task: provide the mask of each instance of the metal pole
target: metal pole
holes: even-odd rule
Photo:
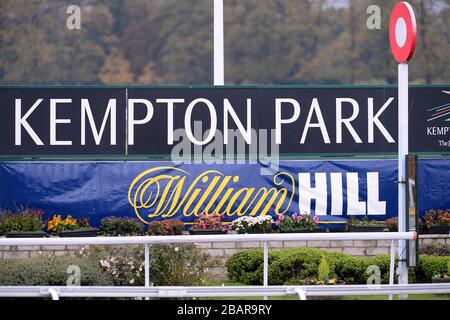
[[[408,153],[408,111],[409,107],[408,98],[408,64],[404,63],[398,65],[398,147],[398,232],[406,232],[407,220],[408,218],[406,204],[406,165],[405,158]],[[408,284],[408,276],[406,250],[407,240],[399,240],[398,253],[398,260],[399,284]]]
[[[266,288],[268,285],[268,250],[269,250],[267,241],[264,241],[263,246],[264,244],[264,252],[263,277],[263,284]],[[269,298],[266,296],[264,296],[264,300],[266,300]]]
[[[214,0],[214,85],[224,85],[224,34],[223,11],[223,0]]]
[[[149,254],[150,256],[149,249],[149,245],[147,244],[145,244],[145,248],[144,253],[145,257],[144,266],[145,284],[145,287],[150,287],[150,263]],[[149,298],[147,295],[146,300],[149,300]]]
[[[391,240],[390,260],[390,266],[389,281],[389,285],[393,285],[394,283],[395,265],[395,240]],[[389,298],[391,301],[393,296],[390,293]]]
[[[48,289],[48,292],[51,296],[52,300],[59,300],[59,295],[57,291],[53,288],[49,288],[51,289]]]

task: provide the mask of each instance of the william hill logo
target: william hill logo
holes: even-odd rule
[[[309,212],[322,216],[329,214],[336,216],[347,215],[386,215],[386,201],[380,199],[380,178],[378,172],[368,172],[364,173],[352,172],[279,172],[266,180],[266,184],[260,185],[246,179],[246,174],[240,175],[239,169],[231,175],[227,175],[217,170],[207,170],[194,174],[183,169],[170,166],[161,166],[146,170],[137,175],[131,183],[128,192],[128,200],[138,218],[144,223],[148,223],[157,217],[164,219],[176,217],[194,218],[200,215],[222,215],[235,218],[246,215],[251,216],[264,216],[268,214],[281,215],[290,211]],[[364,187],[360,189],[360,181]],[[315,203],[314,210],[311,203]],[[312,177],[314,175],[314,186]]]
[[[445,137],[450,131],[450,101],[441,105],[433,107],[427,110],[430,114],[427,120],[427,122],[435,123],[440,125],[431,126],[427,126],[427,136],[438,136]],[[450,140],[439,140],[438,142],[440,147],[450,147]],[[444,91],[443,89],[442,93],[450,96],[450,91]]]

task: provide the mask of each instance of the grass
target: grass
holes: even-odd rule
[[[446,294],[426,294],[420,295],[414,294],[410,294],[406,300],[450,300],[450,295]],[[372,296],[345,296],[341,298],[335,298],[338,300],[388,300],[388,295],[374,295]],[[209,281],[205,284],[208,286],[245,286],[247,285],[234,281]],[[264,298],[261,296],[253,296],[251,297],[215,297],[209,299],[216,300],[261,300]],[[282,296],[280,297],[269,297],[269,300],[298,300],[298,296]],[[394,295],[392,300],[403,300]],[[316,297],[311,299],[317,299]]]

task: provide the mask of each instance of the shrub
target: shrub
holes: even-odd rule
[[[205,272],[210,268],[215,266],[216,261],[207,254],[202,252],[194,245],[152,245],[150,251],[150,281],[155,285],[201,285],[205,277]],[[110,247],[93,247],[89,254],[90,258],[100,262],[99,263],[112,280],[115,286],[128,285],[144,285],[144,254],[142,246],[118,246]]]
[[[273,285],[281,285],[287,283],[298,283],[298,280],[313,279],[320,279],[319,269],[323,269],[322,273],[328,273],[329,279],[335,279],[339,281],[343,281],[347,284],[365,284],[370,275],[365,272],[370,265],[379,265],[382,276],[382,283],[388,283],[389,279],[389,256],[380,256],[369,258],[353,257],[345,254],[329,252],[310,248],[290,248],[286,249],[271,250],[269,253],[269,283]],[[259,249],[253,249],[245,251],[239,252],[230,257],[227,262],[227,269],[229,278],[243,283],[255,285],[262,284],[263,268],[263,252]],[[330,270],[326,271],[324,267],[320,268],[321,263],[327,263]]]
[[[96,261],[100,265],[104,272],[108,275],[115,286],[144,285],[144,255],[142,246],[135,245],[137,246],[100,246],[93,247],[90,251],[85,253],[85,258],[86,256],[91,260]]]
[[[125,236],[142,235],[143,231],[143,224],[140,222],[138,220],[126,217],[116,217],[112,216],[110,217],[102,218],[100,227],[101,231],[108,235],[113,236]]]
[[[322,258],[318,270],[318,279],[325,282],[329,280],[330,271],[330,267],[326,259],[324,258]]]
[[[433,244],[429,244],[421,246],[420,245],[419,252],[422,255],[443,256],[450,256],[450,246],[444,244],[436,243],[431,243]]]
[[[180,220],[176,219],[170,219],[168,220],[160,221],[156,221],[149,223],[147,231],[149,235],[181,235],[184,229],[184,225]]]
[[[419,257],[419,268],[417,268],[417,280],[421,282],[430,282],[434,276],[443,274],[447,272],[449,257],[429,256],[424,255]]]
[[[13,213],[9,211],[4,211],[2,214],[2,218],[0,221],[0,234],[3,234],[7,232],[26,232],[41,231],[44,226],[42,221],[43,211],[26,208],[22,208],[19,212]]]
[[[69,278],[68,268],[71,264],[79,267],[81,271],[80,277],[81,285],[91,286],[95,285],[100,286],[113,285],[110,277],[104,273],[98,261],[69,256],[57,257],[42,256],[24,260],[8,260],[0,261],[0,285],[4,286],[21,285],[56,285],[61,286],[66,285]]]
[[[286,249],[270,250],[269,255],[269,283],[273,285],[280,285],[288,283],[302,283],[308,279],[320,279],[320,264],[325,260],[329,267],[329,278],[343,281],[347,284],[366,284],[370,274],[365,273],[369,266],[374,265],[380,267],[381,283],[389,283],[390,256],[383,255],[367,258],[350,256],[345,254],[329,252],[310,248],[291,248]],[[251,249],[233,254],[226,263],[229,278],[250,285],[262,285],[263,271],[263,252],[259,249]],[[418,267],[409,269],[409,276],[410,282],[431,282],[433,276],[445,274],[448,270],[449,257],[428,256],[424,255],[420,257],[420,263]]]
[[[211,258],[208,254],[204,253],[194,245],[179,245],[171,244],[169,245],[153,245],[151,248],[151,281],[157,285],[168,286],[183,285],[190,286],[201,285],[205,280],[205,272],[216,265],[216,260]]]

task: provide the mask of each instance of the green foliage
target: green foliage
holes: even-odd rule
[[[113,285],[111,279],[102,269],[98,261],[85,259],[80,257],[62,256],[64,257],[50,257],[44,256],[23,260],[6,260],[0,261],[0,285],[4,286],[31,285],[54,285],[65,286],[70,275],[67,268],[72,265],[78,266],[81,272],[80,277],[81,285],[91,286],[96,285],[100,286]],[[75,284],[71,282],[68,284]]]
[[[441,275],[446,273],[448,268],[448,264],[450,260],[450,257],[430,256],[424,256],[419,257],[419,266],[418,270],[417,275],[418,280],[422,282],[431,282],[432,278],[435,276]]]
[[[450,257],[447,262],[447,275],[450,276]]]
[[[366,284],[370,275],[367,271],[369,266],[374,265],[379,267],[381,276],[381,283],[389,283],[390,256],[383,255],[367,258],[350,256],[345,254],[329,252],[310,248],[290,248],[286,249],[270,250],[269,255],[269,283],[273,285],[281,285],[287,283],[299,283],[308,279],[316,279],[321,281],[327,272],[329,279],[335,279],[339,281],[343,281],[347,284]],[[236,253],[230,257],[226,263],[229,279],[251,285],[262,285],[263,269],[263,252],[259,249],[252,249]],[[420,266],[416,268],[410,268],[409,273],[410,281],[430,282],[433,275],[447,272],[447,257],[420,256]],[[326,270],[325,262],[330,268]]]
[[[135,246],[95,246],[90,250],[85,252],[83,256],[91,261],[95,261],[100,265],[104,272],[108,275],[115,286],[144,285],[144,254],[142,246],[137,245]]]
[[[323,257],[319,265],[318,272],[318,279],[322,281],[329,281],[330,267],[326,259],[324,258]]]
[[[206,271],[216,265],[216,260],[211,258],[208,254],[204,253],[194,245],[152,245],[150,249],[150,276],[151,282],[155,285],[201,285],[206,277]],[[144,285],[144,254],[142,246],[94,246],[86,255],[87,258],[94,261],[98,261],[105,272],[112,280],[113,284],[118,286],[125,285]]]
[[[140,222],[138,220],[126,217],[117,217],[113,216],[101,219],[100,230],[107,235],[114,236],[123,236],[142,235],[143,231],[143,224]]]
[[[173,244],[169,245],[153,245],[151,248],[151,280],[155,285],[170,286],[180,285],[191,286],[200,285],[204,283],[206,276],[206,271],[216,265],[216,261],[207,254],[203,252],[194,245],[178,245]]]
[[[149,224],[148,226],[148,230],[147,231],[149,235],[181,235],[184,229],[184,224],[180,221],[182,220],[174,219],[170,219],[168,220],[158,221],[154,221]]]
[[[263,254],[262,250],[258,249],[252,249],[244,251],[238,252],[229,258],[226,263],[228,274],[229,279],[233,279],[239,282],[247,284],[260,284],[262,275]],[[273,249],[269,254],[269,261],[271,261],[273,257]]]
[[[42,219],[43,212],[40,210],[36,210],[28,208],[22,208],[17,212],[13,213],[8,211],[4,211],[1,216],[0,225],[0,235],[1,235],[7,232],[26,232],[41,231],[44,226]]]

